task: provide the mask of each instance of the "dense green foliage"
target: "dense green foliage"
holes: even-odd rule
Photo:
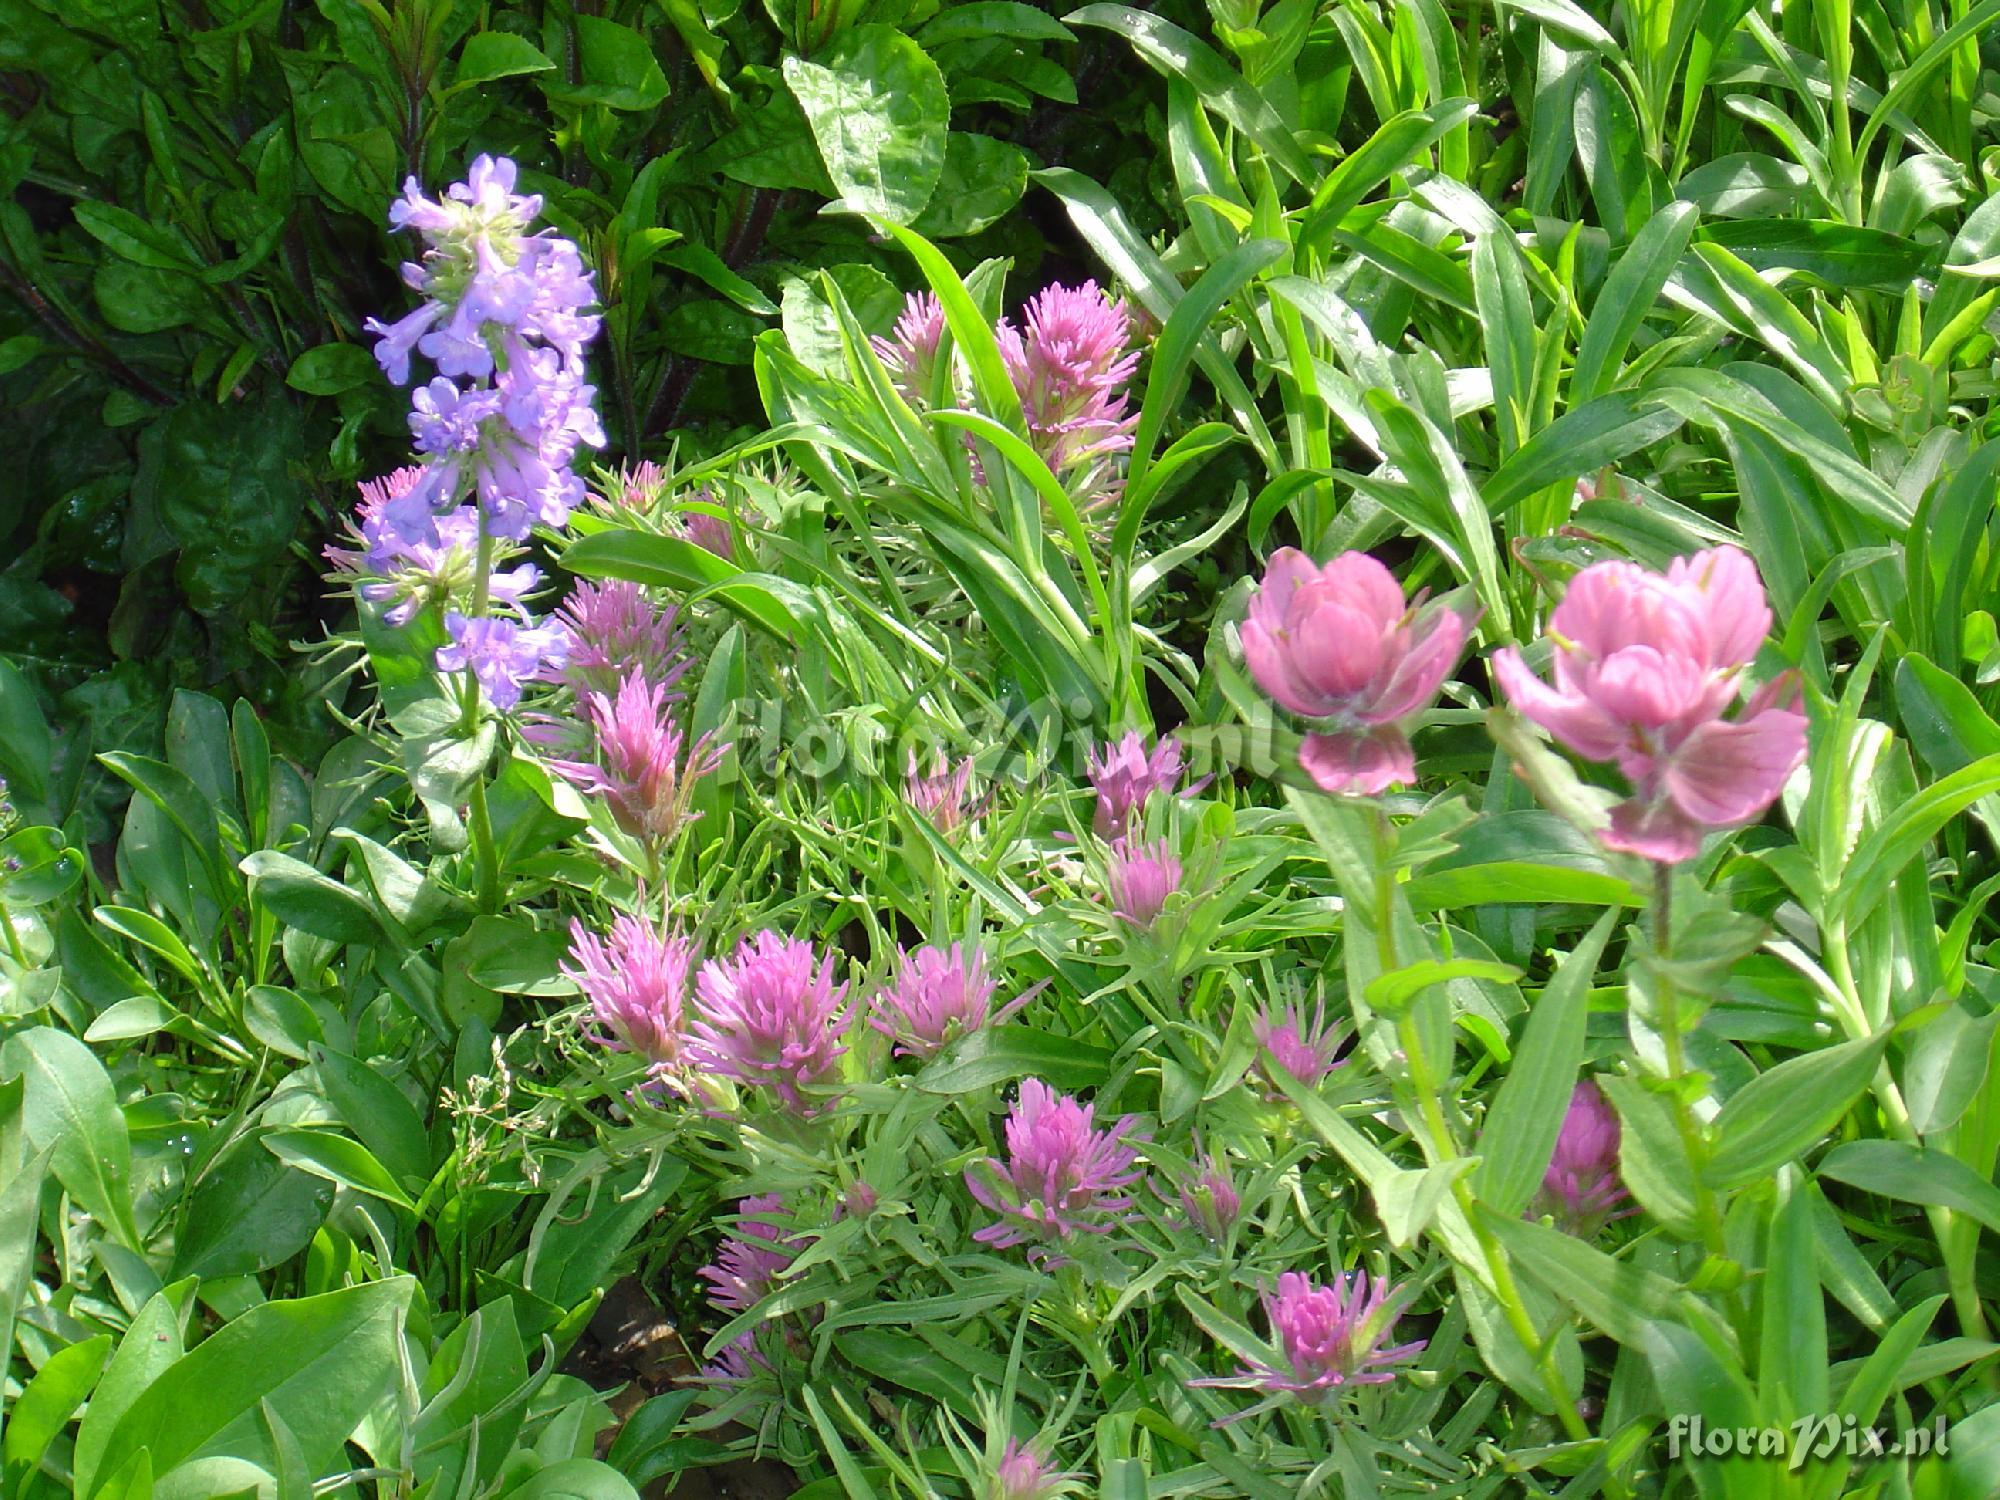
[[[1991,52],[2000,0],[1442,4],[1437,0],[1245,0],[1055,12],[1006,0],[669,0],[643,5],[0,5],[0,433],[14,457],[0,494],[0,776],[0,1481],[11,1496],[619,1496],[756,1455],[806,1496],[991,1496],[1010,1441],[1107,1497],[1429,1494],[1968,1500],[2000,1494],[1999,1228],[2000,554],[2000,102]],[[362,324],[409,310],[384,214],[406,171],[436,191],[480,152],[511,155],[595,272],[605,322],[590,361],[608,441],[593,503],[531,545],[556,582],[625,580],[681,614],[693,662],[671,721],[730,750],[689,793],[694,822],[645,830],[563,766],[588,705],[551,680],[506,714],[438,665],[452,592],[397,622],[321,578],[361,481],[405,460],[405,393],[382,380]],[[1563,658],[1548,617],[1582,568],[1619,558],[1653,569],[1719,544],[1756,560],[1773,627],[1726,679],[1799,684],[1807,754],[1769,811],[1666,866],[1604,843],[1617,772],[1580,764],[1503,706],[1491,653]],[[1283,547],[1373,554],[1475,630],[1439,701],[1412,715],[1415,777],[1379,798],[1327,793],[1245,651],[1246,613]],[[581,938],[628,914],[723,958],[760,928],[811,942],[850,987],[846,1051],[802,1105],[612,1048],[575,975]],[[1145,1173],[1116,1229],[1040,1258],[998,1236],[986,1168],[1030,1079],[1132,1122]],[[1114,286],[1144,334],[1115,481],[1051,459],[1000,325],[1050,281]],[[1333,1284],[1360,1268],[1395,1289],[1396,1341],[1423,1341],[1385,1380],[1272,1404],[1210,1382],[1273,1357],[1263,1297],[1286,1271]],[[1207,783],[1142,804],[1143,833],[1177,860],[1162,912],[1133,921],[1086,755],[1121,734],[1176,738]],[[980,944],[1011,1013],[926,1057],[901,1056],[865,1019],[917,944]],[[1544,1184],[1580,1076],[1596,1080],[1618,1122],[1618,1215],[1563,1219]],[[1729,1456],[1680,1443],[1693,1416],[1712,1430],[1942,1432],[1942,1453]],[[1333,1018],[1342,1061],[1302,1080],[1259,1033],[1287,1004]],[[919,388],[885,344],[911,290],[940,300],[943,352]],[[1241,1213],[1208,1227],[1178,1192],[1204,1155],[1229,1163]],[[757,1239],[786,1262],[733,1304],[698,1272]],[[968,760],[963,797],[922,776]],[[689,1378],[737,1349],[736,1380]]]

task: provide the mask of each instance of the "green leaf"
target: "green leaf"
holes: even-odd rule
[[[469,1468],[482,1484],[490,1480],[509,1454],[527,1412],[520,1394],[530,1375],[512,1296],[489,1300],[448,1334],[431,1360],[422,1385],[425,1404],[415,1424],[416,1476],[419,1486],[435,1484],[439,1493],[453,1493]],[[620,1450],[615,1443],[610,1457],[617,1463]]]
[[[1747,1185],[1797,1157],[1837,1125],[1873,1079],[1892,1033],[1886,1031],[1787,1060],[1752,1080],[1728,1099],[1712,1123],[1715,1147],[1702,1177],[1710,1186],[1724,1191]]]
[[[1269,101],[1201,39],[1160,17],[1117,4],[1090,4],[1062,18],[1068,25],[1100,27],[1126,37],[1147,63],[1167,76],[1177,77],[1192,86],[1206,107],[1213,110],[1265,152],[1285,174],[1300,183],[1314,183],[1320,174]]]
[[[2000,755],[2000,727],[1986,713],[1970,689],[1917,652],[1907,652],[1897,661],[1894,677],[1896,707],[1903,728],[1920,758],[1935,775],[1948,775],[1982,758]]]
[[[938,183],[912,227],[930,239],[965,237],[982,231],[1000,220],[1019,202],[1028,181],[1029,158],[1018,146],[985,135],[954,130],[947,137],[943,163]]]
[[[1480,1208],[1480,1222],[1505,1249],[1510,1260],[1608,1336],[1633,1349],[1644,1348],[1647,1321],[1662,1318],[1680,1321],[1697,1314],[1698,1304],[1678,1285],[1631,1262],[1613,1257],[1574,1236],[1549,1226]]]
[[[842,33],[815,62],[789,55],[782,64],[785,81],[806,115],[826,170],[848,208],[903,225],[915,220],[929,201],[945,169],[949,98],[938,65],[909,37],[889,26],[862,25]]]
[[[1617,381],[1625,353],[1646,317],[1654,310],[1666,281],[1683,255],[1700,214],[1692,203],[1674,202],[1649,218],[1608,274],[1585,326],[1571,375],[1570,394],[1572,408],[1608,393]]]
[[[348,888],[294,857],[272,850],[260,850],[244,858],[238,866],[250,880],[253,898],[267,911],[290,926],[337,943],[371,943],[380,941],[383,934],[370,905]]]
[[[130,1141],[126,1123],[107,1072],[87,1045],[64,1031],[40,1026],[14,1035],[0,1049],[0,1072],[24,1078],[23,1124],[27,1140],[37,1149],[50,1151],[50,1169],[73,1199],[96,1218],[117,1241],[135,1252],[143,1247],[132,1205]]]
[[[299,410],[275,389],[260,398],[224,406],[194,400],[178,407],[162,429],[155,483],[155,502],[161,521],[183,549],[176,575],[197,611],[212,614],[236,602],[291,543],[304,505],[305,489],[291,474],[291,461],[302,454]]]
[[[35,803],[45,802],[49,794],[49,779],[53,749],[50,733],[32,687],[12,663],[0,655],[0,775]]]
[[[1397,1015],[1416,998],[1432,987],[1457,979],[1489,980],[1504,983],[1519,979],[1522,971],[1514,966],[1489,960],[1461,958],[1447,959],[1424,958],[1398,968],[1378,973],[1366,983],[1364,997],[1368,1004],[1388,1015]]]
[[[117,1423],[143,1393],[184,1353],[183,1314],[193,1283],[183,1282],[173,1289],[155,1293],[143,1305],[127,1329],[95,1389],[76,1436],[73,1460],[74,1495],[92,1497],[103,1449]]]
[[[916,1076],[914,1084],[926,1092],[942,1095],[970,1093],[1022,1077],[1039,1077],[1056,1089],[1066,1091],[1100,1086],[1109,1075],[1112,1055],[1105,1049],[1022,1026],[1005,1025],[983,1028],[968,1035],[945,1050]]]
[[[1842,292],[1858,289],[1901,292],[1928,267],[1933,253],[1920,243],[1881,231],[1819,219],[1761,218],[1713,221],[1702,228],[1702,242],[1722,245],[1756,271],[1788,270],[1808,273]]]
[[[2000,754],[1986,755],[1945,777],[1903,803],[1881,821],[1854,852],[1838,886],[1828,900],[1829,918],[1844,922],[1852,914],[1869,912],[1885,898],[1890,885],[1948,823],[1981,798],[2000,791]]]
[[[588,13],[574,16],[581,85],[570,85],[543,78],[542,86],[552,97],[567,101],[603,105],[615,110],[654,111],[669,95],[668,83],[646,36],[633,28]]]
[[[111,1349],[111,1336],[103,1334],[65,1346],[48,1357],[11,1406],[0,1452],[8,1494],[23,1494],[45,1452],[93,1387]]]
[[[616,578],[695,592],[695,597],[716,597],[744,618],[786,643],[796,642],[802,629],[788,602],[770,588],[763,575],[746,573],[728,561],[683,539],[624,529],[610,529],[580,538],[563,553],[563,565],[572,572],[591,578]]]
[[[1677,431],[1683,424],[1683,415],[1638,393],[1617,391],[1572,408],[1535,433],[1505,459],[1480,488],[1487,507],[1497,515],[1544,488],[1597,471]]]
[[[328,396],[373,383],[378,375],[376,362],[368,351],[355,344],[329,343],[306,350],[293,363],[286,377],[287,385],[311,395]]]
[[[414,1214],[415,1206],[382,1164],[359,1142],[329,1131],[297,1129],[271,1131],[263,1136],[262,1145],[284,1164],[341,1186],[378,1197]]]
[[[350,1130],[401,1182],[422,1184],[430,1179],[434,1168],[424,1122],[400,1087],[375,1069],[326,1045],[314,1045],[309,1052],[321,1090]]]
[[[1582,1062],[1591,982],[1620,910],[1607,910],[1565,959],[1534,1003],[1508,1072],[1494,1094],[1482,1125],[1479,1148],[1483,1159],[1471,1185],[1476,1196],[1501,1215],[1518,1215],[1525,1209],[1542,1182],[1571,1099]]]
[[[1829,1151],[1816,1168],[1820,1177],[1829,1178],[1896,1201],[1948,1208],[1975,1220],[2000,1236],[2000,1189],[1948,1152],[1918,1147],[1905,1142],[1875,1139],[1846,1142]]]
[[[115,254],[137,265],[163,271],[190,271],[196,269],[196,263],[177,235],[170,230],[153,225],[130,211],[112,204],[86,201],[77,204],[73,211],[78,225]]]
[[[454,78],[454,88],[511,76],[555,70],[557,64],[526,39],[511,32],[489,31],[478,33],[467,39],[461,52]]]
[[[616,1470],[594,1459],[573,1457],[558,1461],[536,1471],[520,1484],[504,1491],[498,1500],[639,1500],[638,1494],[630,1482]]]
[[[0,905],[12,910],[48,904],[69,893],[81,883],[84,871],[84,854],[69,848],[61,829],[34,826],[20,829],[0,841]]]
[[[324,1222],[333,1192],[323,1179],[288,1167],[259,1145],[259,1132],[251,1131],[230,1146],[210,1164],[183,1203],[174,1249],[173,1273],[213,1279],[252,1274],[284,1263],[304,1249]]]
[[[230,1457],[270,1467],[275,1458],[258,1410],[265,1401],[291,1431],[310,1473],[320,1476],[342,1467],[340,1446],[368,1412],[397,1385],[401,1322],[417,1283],[403,1276],[307,1298],[263,1303],[242,1314],[170,1366],[128,1409],[105,1445],[98,1472],[113,1474],[144,1449],[163,1476],[191,1458]]]
[[[669,1158],[635,1160],[610,1173],[603,1170],[603,1161],[586,1158],[548,1199],[531,1234],[524,1272],[527,1290],[564,1310],[582,1303],[605,1285],[610,1269],[641,1229],[677,1190],[688,1172],[685,1163]],[[581,1201],[572,1201],[581,1188]]]

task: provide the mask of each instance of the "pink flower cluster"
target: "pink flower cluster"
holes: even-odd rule
[[[1109,839],[1130,831],[1153,793],[1174,794],[1183,776],[1182,746],[1170,737],[1160,740],[1149,753],[1142,735],[1133,730],[1116,742],[1106,743],[1087,754],[1087,774],[1096,794],[1093,828],[1099,837]],[[1186,789],[1185,795],[1193,795],[1209,783],[1206,776]]]
[[[1581,1237],[1593,1237],[1617,1212],[1628,1195],[1619,1178],[1618,1164],[1621,1135],[1620,1120],[1595,1083],[1585,1079],[1575,1086],[1540,1192],[1538,1209],[1553,1216],[1562,1227]]]
[[[1001,1248],[1029,1244],[1031,1258],[1047,1257],[1051,1245],[1081,1234],[1108,1234],[1129,1214],[1134,1200],[1122,1191],[1140,1179],[1137,1152],[1125,1142],[1137,1120],[1128,1115],[1106,1130],[1095,1128],[1094,1107],[1053,1091],[1039,1078],[1022,1083],[1019,1100],[1004,1123],[1007,1159],[988,1158],[966,1170],[965,1181],[973,1197],[1001,1219],[975,1232],[976,1241]]]
[[[1197,1385],[1259,1389],[1271,1395],[1292,1395],[1310,1405],[1320,1404],[1337,1391],[1352,1386],[1388,1383],[1397,1372],[1392,1368],[1424,1350],[1423,1340],[1387,1347],[1386,1341],[1398,1315],[1390,1306],[1388,1285],[1360,1270],[1336,1274],[1331,1283],[1321,1286],[1302,1273],[1285,1271],[1263,1301],[1274,1347],[1272,1360],[1249,1363],[1236,1375],[1193,1382]]]
[[[1723,546],[1674,560],[1663,575],[1622,560],[1595,564],[1577,573],[1549,620],[1554,683],[1542,682],[1513,647],[1493,654],[1493,678],[1518,710],[1579,756],[1615,764],[1634,788],[1601,837],[1609,847],[1669,864],[1694,857],[1706,832],[1748,822],[1766,812],[1805,755],[1805,727],[1791,674],[1782,674],[1754,692],[1733,718],[1730,711],[1773,622],[1755,565],[1738,549]],[[1246,665],[1259,686],[1284,708],[1319,724],[1305,739],[1300,763],[1327,791],[1371,795],[1415,779],[1409,725],[1432,703],[1463,649],[1472,619],[1439,605],[1409,604],[1389,570],[1365,554],[1344,553],[1321,567],[1293,548],[1275,553],[1240,630]]]
[[[1320,567],[1299,550],[1286,548],[1274,554],[1240,631],[1247,666],[1258,685],[1284,708],[1323,725],[1305,738],[1300,762],[1319,786],[1330,792],[1372,795],[1415,779],[1415,763],[1407,732],[1411,721],[1432,703],[1463,649],[1472,622],[1452,609],[1408,605],[1399,584],[1384,565],[1364,553],[1344,553]]]
[[[676,932],[657,930],[631,917],[620,917],[604,939],[573,923],[571,963],[563,968],[589,1002],[600,1042],[646,1055],[654,1077],[685,1093],[693,1079],[704,1074],[770,1093],[786,1108],[809,1115],[814,1108],[806,1092],[835,1082],[852,1014],[844,1003],[848,986],[833,983],[834,956],[819,956],[811,943],[766,930],[743,939],[728,958],[710,958],[696,969],[694,944]]]
[[[951,944],[948,949],[925,945],[911,951],[899,951],[899,965],[893,980],[877,995],[868,1025],[893,1040],[896,1055],[930,1058],[959,1037],[1004,1019],[1026,1001],[1019,998],[995,1014],[990,1003],[997,985],[986,970],[984,956],[978,945]]]
[[[1326,1022],[1324,1002],[1317,1006],[1309,1023],[1298,1005],[1287,1004],[1281,1016],[1269,1008],[1252,1025],[1258,1045],[1288,1073],[1309,1088],[1316,1088],[1339,1063],[1335,1060],[1344,1034],[1338,1025]],[[1266,1096],[1274,1101],[1284,1097],[1275,1080],[1259,1061],[1267,1083]]]
[[[1109,296],[1092,280],[1074,288],[1051,284],[1028,300],[1019,326],[1004,317],[995,327],[1000,356],[1022,406],[1032,445],[1083,510],[1114,503],[1122,486],[1117,460],[1132,448],[1137,421],[1126,391],[1142,352],[1135,345],[1135,320],[1124,302]],[[909,296],[890,336],[871,341],[900,393],[918,410],[928,405],[947,322],[936,296],[926,292]]]
[[[1784,673],[1756,691],[1734,720],[1726,716],[1773,621],[1754,562],[1736,548],[1720,547],[1675,560],[1663,576],[1625,562],[1598,563],[1577,574],[1548,622],[1553,649],[1553,687],[1533,675],[1517,650],[1502,650],[1493,657],[1494,675],[1516,708],[1579,756],[1614,763],[1633,786],[1633,796],[1614,810],[1606,845],[1665,863],[1693,858],[1706,831],[1741,824],[1764,814],[1805,755],[1805,718],[1791,703],[1796,686]]]
[[[692,819],[691,800],[698,781],[721,767],[728,747],[705,734],[689,746],[669,708],[670,692],[636,668],[626,673],[613,696],[592,690],[584,695],[584,709],[595,746],[595,760],[552,759],[551,767],[585,793],[604,797],[620,827],[636,837],[665,841]]]
[[[1124,391],[1139,362],[1130,312],[1123,301],[1109,297],[1092,280],[1075,289],[1052,284],[1027,302],[1020,329],[1004,319],[997,330],[1001,357],[1018,394],[1036,448],[1082,509],[1113,504],[1122,489],[1116,459],[1132,449],[1137,418]]]

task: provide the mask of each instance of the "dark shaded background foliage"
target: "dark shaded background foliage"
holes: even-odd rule
[[[923,0],[620,0],[599,4],[387,0],[0,0],[0,572],[0,640],[75,739],[68,758],[154,745],[174,686],[249,696],[280,743],[308,757],[322,737],[324,681],[290,647],[318,635],[320,549],[352,502],[354,482],[395,464],[406,449],[402,399],[376,373],[361,323],[406,307],[384,210],[406,173],[440,185],[481,149],[515,156],[550,198],[550,216],[592,254],[609,314],[596,369],[613,462],[679,442],[705,448],[758,421],[750,341],[778,318],[785,280],[809,266],[875,264],[888,278],[908,275],[848,217],[819,217],[832,190],[780,68],[786,55],[817,56],[857,24],[899,26],[937,62],[951,95],[953,146],[923,231],[971,257],[1008,254],[1025,273],[1085,274],[1051,201],[1021,198],[1028,166],[1069,164],[1110,184],[1142,227],[1162,219],[1149,184],[1149,93],[1125,47],[1086,33],[1067,40],[1050,7]]]

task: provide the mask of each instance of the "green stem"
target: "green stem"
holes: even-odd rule
[[[1953,1247],[1962,1244],[1958,1217],[1948,1208],[1930,1204],[1924,1209],[1944,1261],[1950,1298],[1964,1336],[1984,1340],[1991,1336],[1977,1287],[1973,1253],[1953,1254]],[[1822,930],[1822,944],[1826,969],[1841,998],[1842,1021],[1852,1039],[1871,1035],[1875,1025],[1860,997],[1848,953],[1845,923],[1836,921]],[[1887,1063],[1879,1067],[1871,1085],[1893,1138],[1920,1148],[1924,1145]]]
[[[469,810],[469,835],[475,858],[478,905],[483,914],[497,914],[500,904],[500,878],[485,785],[485,767],[473,778]],[[484,618],[490,603],[490,586],[495,547],[482,509],[470,618]],[[481,691],[476,673],[468,670],[465,675],[465,713],[462,725],[464,735],[469,738],[477,732]]]
[[[1537,1367],[1558,1419],[1571,1441],[1588,1441],[1592,1435],[1576,1406],[1557,1365],[1553,1341],[1543,1341],[1529,1313],[1502,1246],[1480,1225],[1472,1193],[1462,1176],[1452,1182],[1451,1194],[1480,1248],[1488,1277],[1511,1330]],[[1424,1129],[1421,1144],[1433,1166],[1456,1159],[1459,1153],[1442,1108],[1439,1088],[1432,1074],[1420,1031],[1413,1018],[1414,1000],[1397,1020],[1397,1032]],[[1375,917],[1378,965],[1383,973],[1399,967],[1394,933],[1394,899],[1393,836],[1387,813],[1376,804]]]
[[[4,904],[0,904],[0,930],[4,930],[7,949],[11,959],[24,970],[31,967],[18,933],[13,924],[11,913]]]
[[[1715,1195],[1702,1178],[1707,1156],[1701,1128],[1687,1101],[1683,1087],[1686,1065],[1676,988],[1665,967],[1671,952],[1672,920],[1672,865],[1655,861],[1652,903],[1653,947],[1661,963],[1655,970],[1654,995],[1676,1129],[1688,1162],[1696,1216],[1705,1245],[1716,1258],[1729,1258],[1723,1225]]]

